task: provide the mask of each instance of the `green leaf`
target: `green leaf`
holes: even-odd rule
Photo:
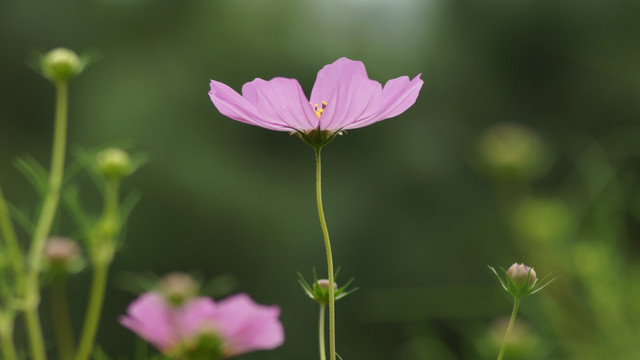
[[[18,158],[14,160],[14,166],[19,170],[40,196],[44,196],[46,192],[48,179],[48,173],[44,167],[36,160],[32,157],[27,155],[23,158]]]
[[[32,236],[35,229],[35,224],[26,213],[10,203],[6,203],[8,208],[11,216],[22,229],[30,236]]]

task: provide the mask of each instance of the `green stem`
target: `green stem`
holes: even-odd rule
[[[56,108],[51,165],[47,190],[38,221],[35,229],[29,254],[29,267],[26,279],[25,298],[25,318],[31,345],[33,360],[46,360],[45,350],[38,310],[40,300],[39,285],[39,279],[43,250],[46,240],[50,233],[51,227],[55,217],[59,201],[63,177],[66,143],[68,96],[68,83],[60,80],[56,85]]]
[[[56,340],[60,359],[72,359],[75,349],[73,331],[69,313],[66,292],[66,280],[64,275],[56,277],[53,281],[50,288],[51,303],[52,319],[52,323]]]
[[[520,301],[520,299],[516,298],[514,300],[514,304],[509,324],[508,325],[502,344],[497,360],[502,360],[505,352],[506,344],[513,328],[515,321]]]
[[[321,189],[321,147],[315,147],[316,159],[316,193],[318,213],[323,235],[326,252],[328,270],[329,292],[329,340],[330,360],[336,360],[335,337],[335,313],[334,278],[333,263],[330,240],[323,209]]]
[[[325,332],[324,328],[325,320],[325,305],[321,303],[320,307],[319,322],[319,342],[320,360],[326,360],[325,347],[326,346],[325,341]]]
[[[94,264],[94,270],[89,300],[78,351],[74,360],[87,360],[91,355],[94,345],[99,323],[104,300],[109,267],[113,259],[115,238],[119,231],[118,204],[119,180],[107,180],[105,190],[104,200],[105,200],[103,213],[96,226],[95,232],[91,240],[92,260]]]
[[[17,293],[22,293],[23,289],[22,290],[24,271],[23,255],[18,244],[16,233],[11,221],[8,209],[2,192],[0,188],[0,229],[6,245],[6,251],[8,259],[10,259],[13,270],[16,283],[15,284]]]
[[[15,347],[13,340],[13,314],[9,314],[2,312],[0,314],[0,348],[2,349],[3,359],[8,360],[16,360],[18,359]]]
[[[88,306],[79,347],[75,359],[78,360],[85,360],[89,358],[93,349],[101,314],[106,287],[109,263],[96,264],[93,275],[91,292]]]

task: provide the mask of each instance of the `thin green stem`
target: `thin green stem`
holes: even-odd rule
[[[24,262],[22,253],[19,246],[15,230],[11,221],[4,197],[0,188],[0,230],[4,239],[8,259],[10,259],[15,281],[14,286],[14,292],[7,291],[8,296],[13,296],[16,294],[21,294],[23,290],[24,276]],[[3,312],[0,312],[0,343],[4,359],[9,360],[16,360],[17,356],[13,339],[13,326],[15,316],[13,312],[7,313]]]
[[[75,359],[78,360],[84,360],[88,359],[92,352],[96,336],[103,304],[106,287],[109,263],[96,264],[93,275],[90,297],[79,347]]]
[[[90,356],[93,350],[103,305],[109,267],[114,257],[115,238],[119,231],[118,204],[119,180],[107,180],[105,190],[103,214],[98,222],[92,239],[90,239],[91,245],[92,259],[94,266],[94,270],[88,305],[77,354],[76,353],[75,360],[87,360]]]
[[[5,242],[7,256],[11,263],[14,274],[17,293],[21,293],[22,289],[24,273],[24,262],[22,253],[19,246],[16,233],[12,223],[6,203],[1,188],[0,189],[0,229]]]
[[[507,342],[513,328],[515,322],[518,309],[520,301],[520,299],[516,298],[514,298],[514,304],[509,324],[508,325],[502,344],[497,360],[502,360],[503,358],[506,347]]]
[[[50,288],[52,322],[58,350],[59,358],[63,360],[67,360],[72,359],[75,349],[73,330],[70,317],[66,293],[66,279],[64,275],[56,277],[53,281]]]
[[[323,209],[321,189],[321,147],[315,147],[316,159],[316,193],[318,213],[323,235],[326,252],[328,272],[329,290],[329,340],[330,360],[336,360],[335,337],[335,298],[333,262],[331,248],[330,240]]]
[[[0,314],[0,348],[2,349],[3,359],[8,360],[16,360],[18,359],[13,339],[13,314],[9,314],[2,312]]]
[[[319,318],[319,344],[320,360],[326,360],[325,347],[326,346],[325,341],[325,326],[324,328],[325,320],[325,305],[321,303],[320,307]]]
[[[43,250],[46,240],[50,233],[51,227],[55,217],[59,201],[63,177],[65,157],[68,108],[68,85],[66,81],[58,81],[56,85],[56,109],[51,164],[47,189],[39,218],[36,225],[29,254],[29,267],[26,279],[25,290],[25,318],[31,346],[33,360],[42,360],[46,359],[44,344],[38,311],[38,307],[40,302],[39,279]]]

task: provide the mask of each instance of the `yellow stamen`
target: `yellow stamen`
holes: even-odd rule
[[[318,104],[314,104],[314,111],[319,119],[320,119],[325,107],[327,106],[327,102],[323,101],[321,103],[321,108],[319,108]]]

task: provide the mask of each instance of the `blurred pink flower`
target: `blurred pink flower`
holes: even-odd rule
[[[399,115],[414,104],[423,83],[418,74],[412,81],[406,75],[388,81],[383,88],[378,81],[369,80],[363,62],[341,58],[319,71],[309,102],[297,80],[277,77],[267,81],[258,78],[243,85],[241,95],[226,85],[215,80],[211,81],[209,95],[216,108],[224,115],[241,122],[273,130],[308,133],[315,130],[334,132],[363,127],[379,121]]]
[[[171,306],[159,292],[146,292],[129,305],[126,316],[120,317],[120,323],[151,343],[164,353],[169,353],[180,347],[197,342],[199,337],[206,335],[214,335],[221,343],[222,356],[227,357],[251,351],[273,349],[281,345],[285,339],[282,325],[278,319],[281,310],[276,306],[267,306],[256,304],[247,294],[236,294],[216,303],[208,297],[196,297],[177,307]]]

